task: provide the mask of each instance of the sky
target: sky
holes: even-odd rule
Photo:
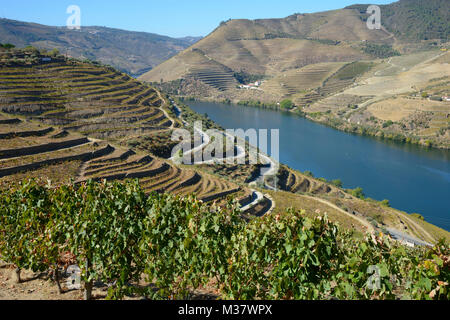
[[[69,15],[65,12],[70,5],[78,5],[81,10],[81,26],[103,26],[133,31],[142,31],[175,37],[194,36],[205,36],[214,30],[223,20],[244,18],[248,19],[281,18],[297,13],[309,13],[337,9],[356,3],[385,4],[394,2],[394,0],[294,0],[255,0],[251,1],[239,0],[101,0],[0,0],[0,17],[5,18],[54,26],[64,26]]]

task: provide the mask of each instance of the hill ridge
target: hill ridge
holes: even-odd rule
[[[63,26],[49,26],[32,22],[26,22],[4,18],[0,18],[0,43],[10,43],[19,47],[32,46],[49,50],[55,48],[75,58],[97,61],[110,65],[133,76],[137,76],[147,71],[191,45],[197,41],[198,37],[177,38],[151,33],[139,31],[130,31],[100,26],[86,26],[79,30],[69,30]]]

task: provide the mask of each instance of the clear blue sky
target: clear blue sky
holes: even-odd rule
[[[193,36],[205,36],[218,26],[222,20],[244,18],[248,19],[267,18],[280,18],[288,16],[294,13],[307,13],[337,9],[356,3],[386,4],[394,2],[394,0],[281,0],[256,0],[250,1],[244,0],[125,0],[12,0],[0,0],[0,17],[55,26],[65,25],[68,17],[66,10],[69,5],[78,5],[81,9],[82,15],[81,26],[104,26],[129,30],[151,32],[174,37]]]

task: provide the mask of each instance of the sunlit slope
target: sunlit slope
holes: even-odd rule
[[[166,155],[154,154],[142,146],[137,149],[136,140],[148,142],[151,146],[150,150],[160,150],[162,145],[170,149],[174,142],[170,140],[172,131],[181,124],[170,111],[166,97],[157,90],[111,68],[59,57],[51,57],[51,61],[47,61],[50,57],[41,55],[38,51],[15,50],[0,52],[0,184],[0,188],[8,188],[27,178],[35,178],[44,183],[49,179],[56,184],[68,183],[72,179],[79,184],[93,178],[93,180],[123,181],[127,179],[138,179],[146,192],[170,193],[180,195],[194,194],[203,201],[226,205],[228,195],[246,207],[254,201],[250,189],[235,182],[202,172],[194,167],[179,166],[165,159]],[[261,216],[273,206],[266,198],[263,206],[257,207],[251,204],[248,214]]]
[[[312,14],[300,14],[281,19],[251,20],[232,20],[222,24],[219,28],[195,45],[143,75],[141,79],[148,81],[170,81],[188,76],[190,68],[196,68],[205,61],[194,55],[192,50],[199,50],[205,59],[218,63],[236,72],[242,71],[253,74],[275,75],[280,72],[303,67],[309,64],[324,62],[343,62],[369,58],[369,56],[361,51],[361,41],[365,40],[380,43],[390,43],[394,40],[383,30],[369,30],[361,18],[358,10],[350,9],[339,10]]]
[[[30,45],[40,48],[50,50],[57,48],[62,53],[81,59],[89,59],[111,65],[133,76],[140,75],[188,47],[197,40],[196,38],[178,39],[142,32],[135,32],[103,27],[88,27],[84,26],[79,30],[70,30],[64,27],[56,27],[5,19],[0,19],[0,43],[11,43],[19,47],[24,47]]]

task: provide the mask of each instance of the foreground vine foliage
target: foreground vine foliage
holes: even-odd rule
[[[206,286],[216,286],[222,298],[233,299],[449,299],[450,266],[449,246],[442,241],[433,248],[407,248],[382,235],[378,237],[368,235],[364,240],[355,239],[351,233],[340,231],[338,226],[325,217],[307,218],[305,212],[291,209],[282,214],[253,219],[248,222],[241,218],[239,208],[231,200],[225,208],[207,205],[192,197],[181,198],[165,194],[145,194],[137,181],[106,183],[88,182],[84,184],[55,187],[40,185],[31,179],[10,190],[2,190],[0,196],[0,258],[20,269],[29,269],[35,272],[52,271],[56,276],[62,267],[68,267],[63,257],[69,255],[81,269],[86,299],[91,298],[92,283],[99,281],[109,286],[108,299],[119,299],[131,294],[146,296],[153,299],[187,298],[193,290]],[[152,286],[136,285],[143,279]],[[377,270],[375,281],[372,270]]]

